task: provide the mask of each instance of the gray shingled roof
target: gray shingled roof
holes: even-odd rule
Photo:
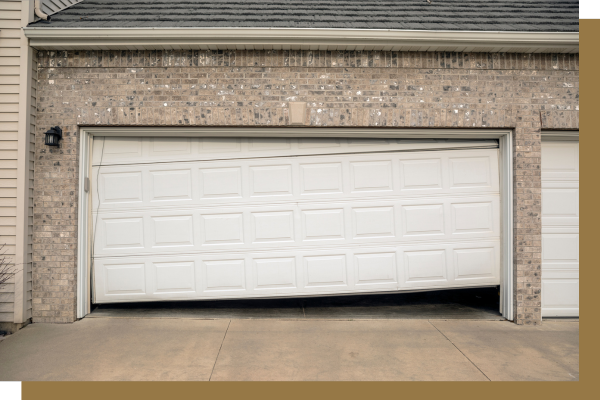
[[[93,28],[98,27],[115,28],[162,27],[244,27],[327,28],[360,29],[444,30],[489,31],[579,32],[578,0],[431,0],[431,4],[424,0],[281,0],[277,1],[259,0],[93,0],[85,0],[54,15],[50,24],[33,23],[29,26],[65,28]]]

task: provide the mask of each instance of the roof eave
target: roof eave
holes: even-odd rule
[[[492,31],[436,31],[357,29],[239,28],[59,28],[34,26],[24,28],[25,36],[29,38],[31,46],[38,49],[58,50],[163,49],[239,49],[346,50],[463,51],[571,53],[579,53],[579,32],[514,32]]]

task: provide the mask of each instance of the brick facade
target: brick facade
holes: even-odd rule
[[[129,126],[284,126],[288,124],[288,101],[308,102],[305,126],[485,128],[511,128],[514,133],[514,230],[515,321],[520,324],[535,324],[541,322],[541,174],[540,169],[541,129],[578,129],[579,55],[546,54],[378,52],[281,51],[205,51],[199,50],[159,51],[44,51],[39,53],[38,116],[35,165],[34,212],[33,322],[73,322],[76,318],[76,262],[78,183],[78,126],[102,125]],[[64,139],[59,150],[44,146],[44,131],[55,124],[63,127]]]

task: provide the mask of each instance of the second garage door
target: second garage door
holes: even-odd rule
[[[95,138],[93,149],[93,294],[97,303],[159,300],[295,296],[498,285],[500,280],[500,221],[498,151],[496,142],[316,139],[108,138]]]
[[[542,144],[542,222],[542,317],[579,317],[579,142],[575,140],[568,140],[554,141],[543,139]]]

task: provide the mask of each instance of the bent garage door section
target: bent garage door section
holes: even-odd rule
[[[92,196],[94,300],[99,303],[159,300],[291,296],[499,285],[500,281],[500,211],[498,151],[496,142],[314,139],[95,138],[93,147]]]

